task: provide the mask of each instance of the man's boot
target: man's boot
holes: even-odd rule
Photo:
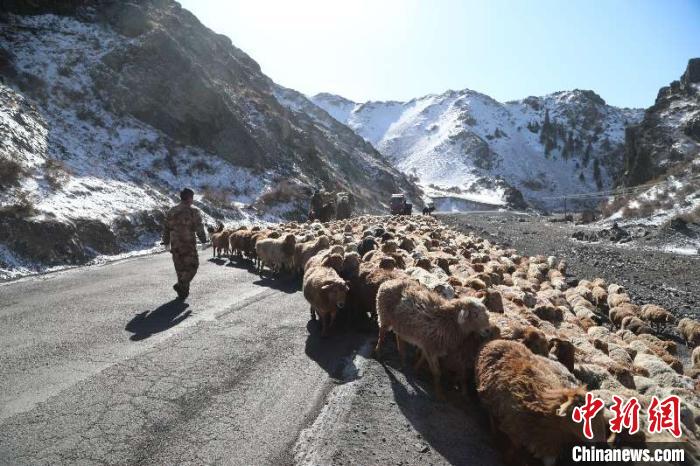
[[[178,298],[183,300],[188,296],[188,292],[184,291],[182,287],[179,283],[176,283],[173,287],[173,288],[176,292],[178,296]]]

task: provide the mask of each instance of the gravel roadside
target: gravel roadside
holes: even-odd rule
[[[638,304],[653,303],[667,308],[678,317],[689,316],[700,317],[700,257],[683,255],[655,250],[638,248],[633,245],[620,245],[602,242],[592,243],[577,241],[570,236],[581,227],[562,222],[552,223],[548,218],[507,212],[480,212],[461,214],[442,214],[437,216],[447,225],[461,231],[472,232],[504,246],[511,247],[526,255],[554,255],[567,260],[569,273],[579,279],[601,277],[607,281],[622,284],[627,288],[633,301]]]

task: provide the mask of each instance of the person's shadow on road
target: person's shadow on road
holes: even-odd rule
[[[164,331],[177,325],[191,315],[191,310],[186,310],[190,305],[178,299],[175,299],[166,303],[151,311],[145,311],[138,314],[131,319],[125,326],[125,330],[132,333],[130,340],[135,341],[143,340],[154,334]]]

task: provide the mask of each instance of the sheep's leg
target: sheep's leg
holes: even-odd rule
[[[414,372],[418,372],[422,367],[426,361],[423,351],[419,348],[416,360],[413,368]]]
[[[436,398],[442,401],[446,399],[442,389],[441,380],[441,373],[438,358],[433,355],[426,354],[424,353],[427,361],[431,371],[433,375],[433,381]]]
[[[404,369],[405,365],[405,347],[402,340],[396,332],[395,331],[395,335],[396,343],[400,359],[401,368]]]
[[[321,324],[321,334],[322,338],[327,336],[328,326],[327,320],[328,316],[324,313],[323,314],[319,314],[319,316]]]
[[[327,330],[330,330],[334,325],[336,317],[336,311],[333,311],[330,313],[328,326]]]
[[[462,367],[460,367],[459,371],[459,375],[460,391],[461,395],[465,397],[467,396],[467,387],[469,383],[469,372],[466,368]]]
[[[316,320],[316,313],[312,305],[310,308],[310,316],[311,320]]]
[[[384,341],[386,335],[386,331],[387,331],[385,327],[380,326],[379,331],[377,343],[374,350],[375,356],[379,359],[381,355],[381,347]]]

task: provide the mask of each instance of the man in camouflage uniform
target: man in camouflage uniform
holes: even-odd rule
[[[180,194],[181,202],[169,210],[167,214],[162,240],[165,245],[169,244],[178,280],[173,287],[180,299],[185,299],[189,294],[189,286],[198,269],[199,263],[195,234],[203,244],[207,241],[200,211],[192,206],[194,193],[186,187]]]

